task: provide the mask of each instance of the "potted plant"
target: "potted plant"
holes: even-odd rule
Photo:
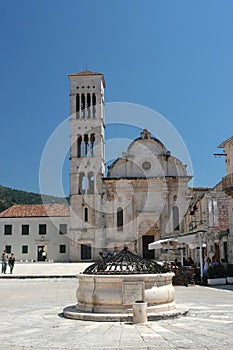
[[[229,284],[233,284],[233,264],[227,264],[227,268],[226,272],[227,278],[227,283]]]
[[[209,266],[207,270],[207,279],[208,285],[217,285],[226,284],[226,279],[224,269],[222,265],[220,264],[213,264]]]

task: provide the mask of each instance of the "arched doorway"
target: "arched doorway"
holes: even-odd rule
[[[150,250],[148,249],[148,245],[153,242],[159,238],[159,232],[157,224],[153,221],[149,219],[145,219],[139,226],[139,233],[138,246],[139,244],[138,250],[139,254],[143,256],[144,258],[153,259],[155,258],[155,252],[154,250]]]

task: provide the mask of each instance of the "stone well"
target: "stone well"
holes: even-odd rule
[[[132,306],[134,302],[143,300],[147,302],[148,308],[147,307],[148,312],[153,311],[166,311],[175,308],[174,297],[175,299],[175,293],[172,281],[173,273],[166,273],[162,274],[151,274],[129,275],[90,275],[82,274],[78,275],[79,283],[76,295],[77,295],[77,310],[84,312],[105,313],[132,313]]]
[[[176,309],[175,300],[175,290],[172,284],[173,272],[166,272],[165,268],[155,262],[145,259],[126,249],[112,257],[99,261],[91,265],[82,273],[77,276],[78,280],[77,297],[77,305],[64,309],[64,316],[71,318],[90,320],[115,320],[130,319],[133,312],[133,304],[138,301],[143,301],[147,303],[147,315],[169,311]]]

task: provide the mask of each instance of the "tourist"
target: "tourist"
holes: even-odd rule
[[[113,253],[110,251],[108,251],[106,255],[106,258],[110,258],[113,257]]]
[[[2,257],[2,273],[6,274],[4,273],[6,273],[7,265],[7,261],[8,257],[5,250],[3,250]]]
[[[228,265],[225,259],[223,258],[221,258],[221,264],[223,267],[225,275],[227,272],[227,265]]]
[[[212,264],[213,266],[220,265],[220,263],[218,259],[214,256],[212,259]]]
[[[102,260],[100,261],[104,260],[104,257],[103,252],[99,252],[99,260]]]
[[[43,261],[46,261],[47,256],[46,251],[43,251],[42,254]]]
[[[193,260],[190,256],[187,261],[187,266],[191,266],[195,265]]]
[[[11,253],[11,257],[10,255],[8,262],[10,269],[10,273],[12,274],[14,266],[15,261],[15,257],[13,253]]]
[[[209,266],[211,266],[212,265],[210,257],[207,257],[204,265],[203,272],[204,276],[208,275],[207,274],[207,273]]]

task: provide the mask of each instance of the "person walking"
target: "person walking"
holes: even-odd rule
[[[46,261],[47,255],[45,250],[43,250],[42,255],[43,261]]]
[[[11,253],[11,257],[10,255],[8,262],[10,269],[10,274],[12,274],[14,266],[15,261],[15,257],[13,253]]]
[[[5,250],[3,250],[2,255],[2,273],[6,274],[7,265],[7,261],[8,257]]]

